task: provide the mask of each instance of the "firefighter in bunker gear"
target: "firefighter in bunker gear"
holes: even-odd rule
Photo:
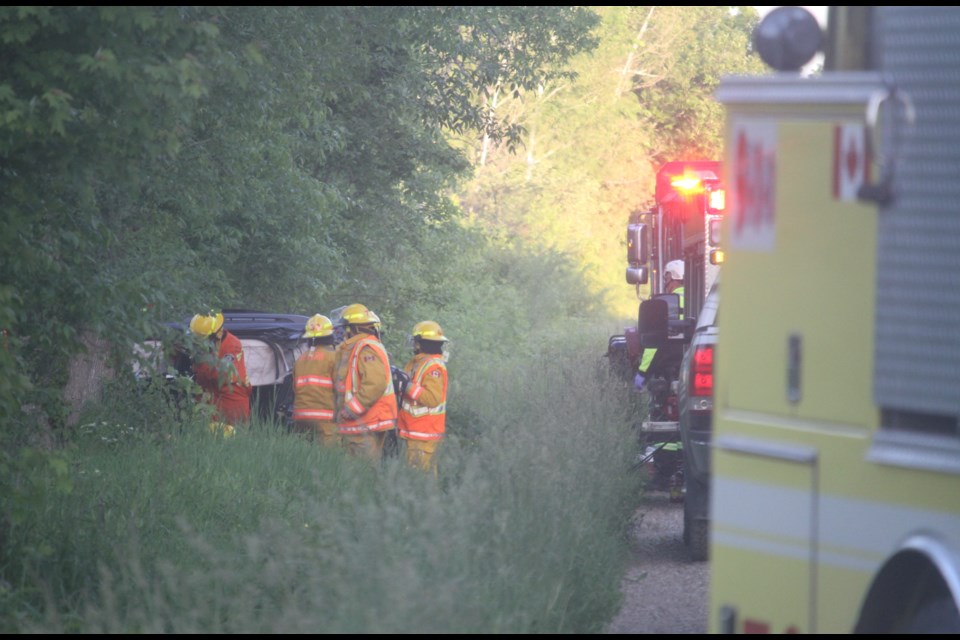
[[[344,309],[341,321],[345,328],[345,339],[338,348],[334,378],[336,420],[341,442],[350,454],[380,462],[387,433],[396,428],[398,410],[394,390],[388,354],[380,341],[380,318],[362,304],[351,304]]]
[[[224,328],[224,318],[222,314],[212,312],[208,315],[196,314],[190,322],[190,330],[196,336],[207,340],[203,353],[195,359],[193,369],[196,381],[203,390],[202,398],[214,406],[213,423],[221,423],[220,430],[232,432],[237,423],[247,423],[250,418],[250,399],[252,388],[248,379],[241,340]]]
[[[404,365],[404,371],[409,378],[409,383],[404,390],[398,425],[399,435],[405,444],[407,463],[412,467],[437,474],[436,453],[445,433],[445,415],[448,380],[444,350],[447,339],[438,323],[431,321],[423,321],[414,326],[411,337],[414,356]]]
[[[333,379],[336,362],[336,349],[334,343],[334,328],[330,318],[317,313],[307,321],[303,336],[308,342],[308,349],[301,354],[294,365],[293,379],[294,389],[294,405],[293,416],[295,432],[303,434],[325,446],[339,446],[340,438],[335,419],[335,396]]]
[[[666,293],[675,293],[679,295],[680,317],[683,318],[684,298],[684,288],[683,284],[684,272],[684,264],[682,260],[669,261],[664,270],[664,289]],[[649,368],[657,351],[655,348],[648,348],[643,351],[634,382],[637,389],[642,389],[649,374]]]

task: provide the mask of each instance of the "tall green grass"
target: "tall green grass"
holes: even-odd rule
[[[119,406],[106,406],[61,450],[70,467],[72,490],[56,490],[49,467],[22,465],[17,468],[19,487],[33,486],[36,505],[14,518],[4,505],[0,557],[0,612],[3,632],[63,633],[587,633],[600,631],[620,608],[620,583],[628,547],[627,524],[640,497],[640,478],[629,470],[637,452],[627,397],[593,347],[566,347],[502,360],[495,375],[464,375],[451,402],[438,479],[409,469],[394,457],[378,468],[300,440],[276,425],[258,424],[232,438],[213,437],[198,420],[164,414],[162,393],[127,394]]]

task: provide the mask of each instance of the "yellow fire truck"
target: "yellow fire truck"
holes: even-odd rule
[[[712,451],[709,632],[743,633],[960,632],[960,284],[960,18],[956,7],[830,7],[826,31],[801,7],[781,7],[768,14],[755,33],[754,46],[775,72],[763,77],[724,77],[716,95],[726,108],[727,213],[722,226],[725,258],[716,365]],[[823,72],[805,78],[799,73],[817,51],[825,52]]]

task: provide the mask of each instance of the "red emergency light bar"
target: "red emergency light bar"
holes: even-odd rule
[[[657,201],[662,203],[703,193],[707,186],[715,186],[719,184],[720,174],[720,162],[716,161],[667,162],[657,174],[657,179],[655,196]]]
[[[701,192],[705,189],[702,181],[697,175],[684,175],[672,178],[670,183],[672,188],[683,193],[691,194]]]

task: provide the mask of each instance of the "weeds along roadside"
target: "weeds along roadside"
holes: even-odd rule
[[[30,487],[33,505],[16,513],[3,506],[0,605],[4,632],[520,633],[600,631],[617,610],[626,540],[623,532],[640,492],[635,477],[626,472],[635,454],[625,408],[599,357],[589,349],[557,356],[549,350],[499,363],[499,374],[471,380],[451,407],[439,481],[410,471],[394,458],[377,471],[339,453],[308,446],[273,425],[260,425],[225,441],[182,415],[169,416],[157,391],[108,406],[59,453],[67,465],[72,491],[57,485],[48,465],[18,466],[19,488]]]

